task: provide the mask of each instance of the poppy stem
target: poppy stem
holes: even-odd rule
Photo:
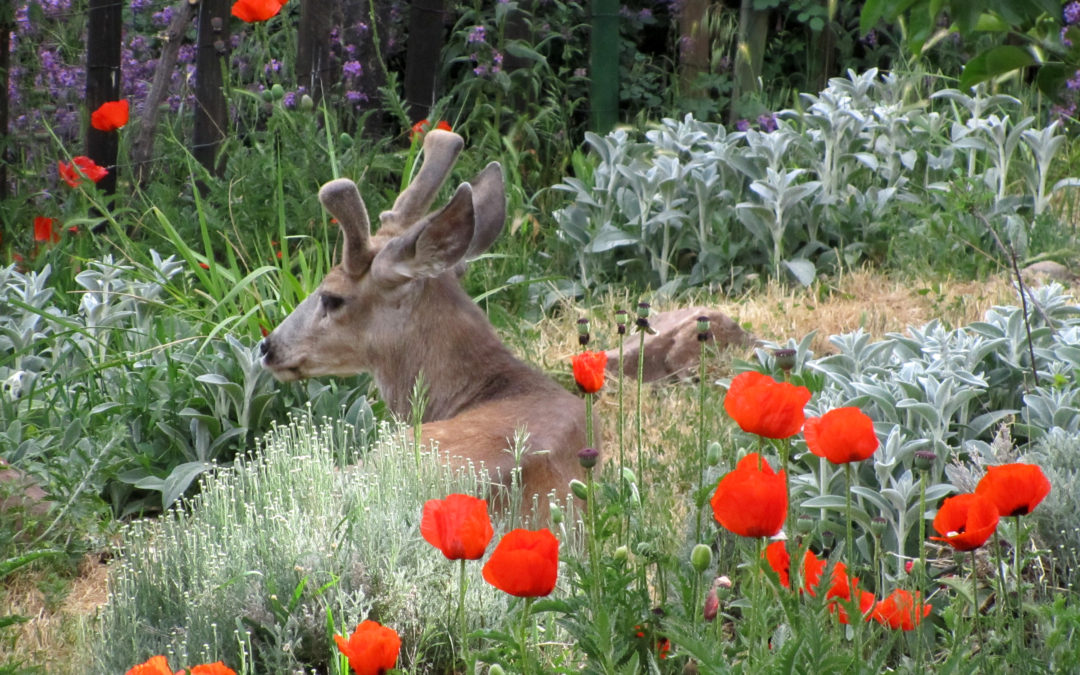
[[[845,471],[846,489],[845,494],[846,516],[846,554],[849,568],[854,568],[855,564],[852,513],[851,484],[852,480],[851,471],[851,462],[844,463]]]
[[[1015,637],[1015,645],[1018,653],[1022,645],[1025,620],[1024,619],[1023,596],[1022,569],[1021,551],[1023,535],[1023,531],[1019,515],[1014,516],[1016,528],[1016,532],[1014,546],[1014,563],[1017,603],[1017,619],[1014,623]]]
[[[466,673],[473,673],[475,668],[475,664],[470,663],[468,652],[469,648],[467,633],[465,603],[465,595],[467,586],[465,564],[465,557],[459,560],[459,599],[458,614],[459,638],[461,641],[461,653]]]
[[[644,353],[645,330],[640,330],[637,375],[636,422],[637,464],[639,493],[643,503],[646,483],[643,461],[643,434],[642,399],[644,360]]]
[[[617,426],[619,461],[619,493],[625,513],[624,529],[622,543],[627,544],[629,540],[630,518],[630,513],[625,484],[623,479],[625,464],[625,449],[624,436],[625,432],[624,405],[624,357],[625,327],[619,329],[618,338],[618,419]]]
[[[999,615],[1003,615],[1005,610],[1006,600],[1007,600],[1004,579],[1005,568],[1003,562],[1000,539],[996,528],[993,535],[994,539],[995,561],[995,576],[997,577],[998,597],[996,604],[998,609]]]
[[[705,479],[706,455],[705,426],[705,371],[706,341],[702,340],[700,343],[699,373],[698,410],[699,414],[698,427],[698,480],[703,486]],[[695,499],[696,525],[694,543],[700,543],[702,512],[703,503],[697,503],[701,500]]]
[[[593,404],[593,395],[589,393],[585,393],[586,419],[586,447],[591,448],[596,447],[594,443]]]
[[[975,549],[971,549],[970,554],[971,559],[972,589],[972,607],[974,627],[974,631],[979,641],[980,650],[985,643],[980,629],[979,614],[978,591],[978,586],[976,560],[976,553]]]

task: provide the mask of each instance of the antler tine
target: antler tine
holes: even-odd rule
[[[412,224],[424,216],[430,208],[462,149],[464,144],[462,137],[452,132],[436,129],[430,131],[425,135],[423,147],[424,161],[416,176],[408,187],[397,197],[391,210],[380,214],[381,229],[389,233],[399,234]]]
[[[327,182],[319,191],[319,199],[323,206],[338,222],[342,230],[344,241],[342,264],[347,273],[358,274],[364,270],[370,256],[370,222],[364,203],[354,182],[346,177]]]

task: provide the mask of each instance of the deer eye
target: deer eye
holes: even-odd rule
[[[345,300],[342,296],[325,292],[320,293],[320,302],[323,310],[328,313],[336,311],[338,309],[344,304]]]

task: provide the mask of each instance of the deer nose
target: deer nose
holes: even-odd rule
[[[272,349],[268,339],[265,338],[260,341],[258,345],[258,349],[260,356],[269,360]]]

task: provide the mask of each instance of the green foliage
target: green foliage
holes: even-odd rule
[[[891,245],[897,259],[940,254],[956,272],[956,249],[975,248],[991,261],[1009,259],[994,243],[996,234],[1024,259],[1034,232],[1048,226],[1050,200],[1059,191],[1080,184],[1074,177],[1050,181],[1052,161],[1067,141],[1056,122],[1037,130],[1031,115],[1015,123],[997,111],[1020,104],[1014,98],[940,90],[927,103],[904,100],[909,84],[897,75],[870,71],[835,79],[818,95],[803,94],[804,109],[780,111],[774,131],[728,132],[724,126],[686,118],[681,121],[667,119],[645,133],[643,142],[625,128],[603,137],[587,134],[590,155],[574,159],[575,175],[555,187],[570,195],[570,203],[555,212],[562,255],[586,289],[620,282],[672,292],[690,285],[719,284],[730,291],[740,290],[749,274],[763,271],[809,285],[819,272],[841,270],[866,260],[882,261]],[[928,247],[923,243],[939,232],[943,241]]]
[[[351,428],[339,421],[319,422],[309,414],[273,429],[254,454],[208,476],[199,496],[154,520],[138,521],[125,529],[98,640],[92,645],[93,664],[88,673],[117,673],[159,652],[183,662],[209,662],[222,659],[244,673],[276,673],[316,667],[325,672],[339,672],[331,634],[347,634],[363,619],[372,618],[395,628],[411,646],[404,659],[405,666],[422,656],[429,664],[449,657],[446,631],[456,623],[447,603],[456,593],[456,569],[418,535],[423,501],[453,492],[477,493],[477,477],[449,473],[434,456],[415,461],[410,441],[385,429],[376,445],[361,444]],[[470,625],[490,624],[506,612],[506,600],[479,579],[479,565],[468,565],[467,609]]]

